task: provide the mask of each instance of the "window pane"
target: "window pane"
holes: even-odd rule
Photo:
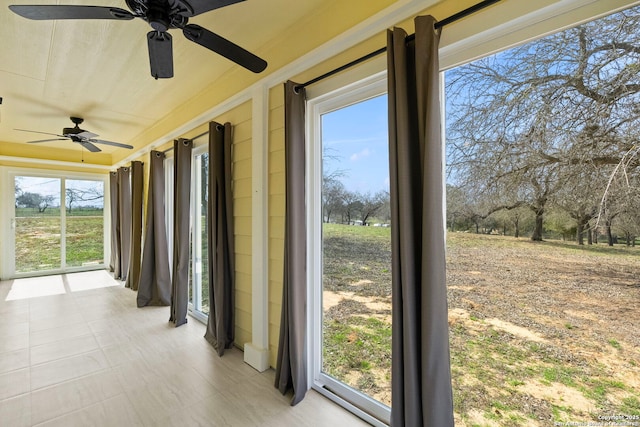
[[[66,266],[80,266],[103,263],[104,258],[104,218],[103,214],[104,208],[104,185],[102,181],[79,180],[65,180],[65,188],[66,228],[65,232],[66,250]]]
[[[322,368],[323,372],[385,404],[390,406],[391,338],[391,252],[390,235],[387,112],[387,96],[379,96],[323,115],[321,119],[323,170],[322,182],[323,238],[323,277]]]
[[[638,141],[640,137],[640,81],[636,66],[640,61],[640,8],[636,7],[513,48],[446,72],[447,124],[447,274],[452,377],[456,424],[496,425],[628,425],[640,415],[640,355],[638,293],[639,248],[634,247],[640,231],[640,169]]]
[[[61,231],[60,208],[60,179],[23,176],[15,176],[15,271],[20,273],[54,269],[60,268],[61,258]]]
[[[209,266],[208,253],[208,230],[207,226],[208,216],[208,184],[209,162],[208,152],[194,156],[193,164],[194,172],[193,195],[194,199],[192,205],[194,210],[193,215],[191,247],[191,278],[189,286],[189,299],[192,310],[207,315],[209,314],[209,289],[208,270]]]

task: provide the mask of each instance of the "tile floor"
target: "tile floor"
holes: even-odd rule
[[[312,390],[295,408],[289,405],[290,396],[283,396],[273,387],[274,371],[259,373],[244,362],[241,350],[233,349],[220,358],[204,338],[204,325],[190,317],[186,325],[176,328],[169,326],[169,307],[136,308],[134,292],[125,288],[104,271],[97,271],[0,282],[0,426],[181,426],[363,426],[368,425]]]

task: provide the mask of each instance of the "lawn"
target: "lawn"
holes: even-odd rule
[[[571,422],[579,423],[600,422],[603,417],[615,415],[629,416],[628,421],[640,416],[640,338],[637,327],[640,323],[640,282],[638,278],[640,251],[622,246],[610,247],[604,245],[580,247],[573,243],[556,241],[538,243],[509,237],[453,233],[448,236],[447,272],[452,371],[457,424],[464,426],[543,426]]]
[[[580,247],[573,243],[556,241],[534,243],[526,239],[450,232],[447,241],[447,273],[452,375],[456,423],[460,426],[544,426],[562,422],[597,422],[610,415],[640,417],[640,314],[638,307],[640,300],[640,249],[600,245]],[[324,340],[323,367],[326,372],[388,404],[390,400],[390,230],[386,228],[324,224]]]
[[[338,379],[372,396],[390,406],[391,334],[391,279],[390,266],[391,258],[390,229],[382,227],[368,227],[333,224],[323,224],[324,277],[323,302],[324,315],[323,330],[323,370]]]
[[[59,216],[24,216],[16,218],[15,240],[16,252],[16,272],[24,272],[55,269],[61,268],[61,221]],[[89,263],[102,263],[104,257],[103,216],[66,216],[66,266],[79,266]]]

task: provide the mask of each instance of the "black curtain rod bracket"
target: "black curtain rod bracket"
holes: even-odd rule
[[[386,46],[375,51],[365,55],[315,78],[294,87],[294,90],[297,92],[301,89],[318,82],[370,59],[386,52]],[[439,21],[434,24],[435,29],[440,29],[445,26],[477,12],[502,0],[484,0],[451,16]],[[415,33],[407,36],[406,40],[409,41],[415,39]]]

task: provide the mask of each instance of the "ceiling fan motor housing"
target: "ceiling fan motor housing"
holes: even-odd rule
[[[180,1],[172,0],[126,0],[127,4],[134,14],[148,22],[153,29],[159,32],[165,32],[172,28],[183,28],[188,22],[187,14],[192,10],[188,3],[184,3]]]
[[[71,128],[63,128],[62,136],[63,135],[75,135],[80,133],[85,132],[84,130],[79,128],[79,124],[83,123],[84,119],[79,117],[70,117],[70,119],[75,125],[75,127]]]
[[[64,128],[62,134],[63,135],[75,135],[86,131],[82,129],[80,129],[76,124],[76,127],[70,128]]]
[[[149,8],[146,14],[146,19],[154,30],[161,32],[167,31],[170,27],[171,23],[170,19],[166,10],[162,8],[152,4]]]

